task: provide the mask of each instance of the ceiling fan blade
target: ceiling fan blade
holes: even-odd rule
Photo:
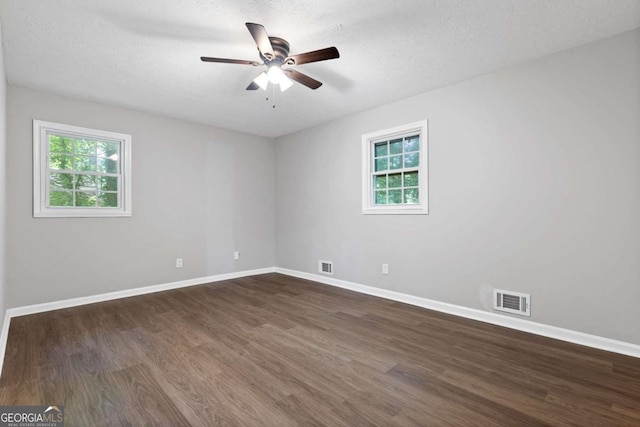
[[[230,59],[224,58],[204,57],[200,57],[201,61],[206,62],[225,63],[232,64],[249,65],[256,66],[260,65],[260,63],[255,61],[244,60]]]
[[[246,23],[246,25],[257,45],[258,49],[262,55],[268,59],[274,58],[274,54],[272,45],[270,41],[267,33],[263,25],[252,23]]]
[[[260,88],[253,80],[247,87],[246,90],[256,90]]]
[[[299,65],[307,63],[315,62],[339,58],[340,55],[336,47],[330,47],[328,48],[322,49],[305,53],[290,56],[286,58],[285,63],[289,65]]]
[[[322,86],[322,83],[304,74],[292,69],[282,70],[287,76],[293,80],[314,90]]]

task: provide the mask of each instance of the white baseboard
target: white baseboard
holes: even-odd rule
[[[525,332],[569,342],[585,346],[630,356],[640,358],[640,345],[624,342],[549,325],[534,322],[527,320],[514,318],[498,314],[432,300],[346,281],[319,275],[276,267],[274,272],[282,274],[314,281],[333,286],[429,309]]]
[[[11,318],[15,317],[129,297],[244,277],[276,272],[282,274],[309,280],[333,286],[433,310],[543,336],[603,350],[640,358],[640,345],[633,344],[525,320],[513,318],[493,313],[428,299],[314,274],[276,267],[243,271],[204,277],[95,295],[7,309],[0,337],[0,374],[2,370]]]
[[[275,272],[275,267],[258,269],[236,272],[204,277],[197,278],[157,285],[148,286],[83,297],[82,297],[7,309],[0,337],[0,373],[1,375],[11,318],[27,315],[84,305],[140,295],[181,288],[244,277]]]
[[[10,315],[7,310],[4,315],[4,320],[0,334],[0,374],[1,376],[6,346],[8,337],[9,325],[11,320]]]

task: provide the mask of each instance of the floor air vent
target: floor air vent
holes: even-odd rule
[[[494,289],[494,309],[497,310],[524,316],[530,316],[530,294],[518,293],[516,292]]]
[[[329,261],[324,261],[320,260],[319,263],[319,272],[324,274],[333,275],[333,263]]]

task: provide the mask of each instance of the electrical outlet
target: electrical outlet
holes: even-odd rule
[[[235,251],[233,255],[234,256],[234,260],[239,260],[240,258],[240,253],[239,251]]]
[[[382,264],[382,274],[386,274],[385,275],[389,274],[389,265],[387,264]]]
[[[177,258],[176,261],[176,268],[182,268],[183,266],[183,259],[181,258]]]

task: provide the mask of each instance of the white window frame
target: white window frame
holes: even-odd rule
[[[132,216],[131,177],[131,136],[126,134],[93,129],[69,125],[38,120],[33,120],[33,217],[128,217]],[[119,171],[120,183],[118,194],[118,208],[62,207],[48,207],[48,200],[49,187],[48,166],[49,159],[48,152],[48,133],[80,138],[84,138],[110,142],[116,142],[120,144],[120,167]]]
[[[428,214],[428,121],[424,120],[362,135],[362,214]],[[377,205],[373,203],[374,194],[373,181],[374,163],[373,148],[374,144],[381,141],[388,140],[401,136],[410,136],[409,135],[420,134],[419,169],[419,204]]]

